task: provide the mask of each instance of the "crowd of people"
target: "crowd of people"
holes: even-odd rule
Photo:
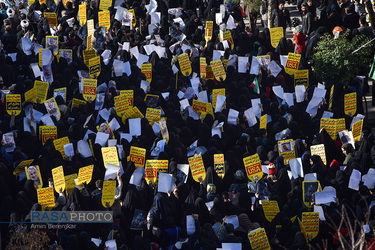
[[[367,91],[357,79],[334,83],[334,93],[330,95],[330,86],[318,83],[312,69],[314,49],[323,35],[335,36],[349,28],[351,36],[364,35],[373,38],[373,29],[367,25],[365,6],[359,1],[333,0],[316,3],[312,0],[300,1],[293,7],[300,11],[301,25],[292,20],[283,0],[275,1],[272,13],[267,13],[266,0],[261,12],[264,27],[255,29],[245,25],[246,11],[235,1],[150,0],[80,1],[0,1],[1,32],[0,74],[1,78],[0,130],[3,136],[0,158],[0,208],[2,247],[12,244],[14,234],[22,235],[36,230],[30,223],[30,211],[42,211],[42,206],[38,202],[38,189],[54,186],[52,169],[62,166],[65,176],[77,174],[82,167],[94,165],[91,182],[70,189],[55,191],[55,211],[113,211],[113,224],[77,224],[72,228],[62,229],[46,228],[47,238],[45,249],[104,249],[106,240],[115,240],[117,249],[225,249],[225,243],[242,243],[231,249],[252,249],[250,232],[264,228],[271,249],[349,248],[362,239],[361,246],[372,249],[375,225],[374,184],[360,178],[365,175],[371,176],[375,160],[375,134],[366,122],[361,97]],[[168,160],[167,173],[172,174],[173,188],[168,192],[158,192],[158,184],[142,178],[138,184],[134,182],[136,170],[143,167],[129,159],[131,147],[146,149],[145,160]],[[121,168],[111,179],[117,183],[114,205],[101,205],[103,186],[108,166],[104,166],[102,149],[110,144],[118,147],[118,158]],[[321,118],[345,119],[344,130],[351,131],[352,123],[365,119],[360,137],[350,141],[321,126]],[[297,70],[308,70],[308,80],[301,96],[297,92],[293,74],[288,74],[282,59],[291,53],[301,55]],[[186,180],[181,177],[180,164],[189,164],[189,158],[201,154],[206,174],[196,179],[190,165]],[[302,213],[319,211],[318,235],[309,235],[301,225]],[[283,27],[284,32],[293,27],[294,39],[281,38],[276,47],[271,44],[270,27]],[[243,159],[257,154],[263,169],[260,177],[252,178]],[[7,96],[11,94],[21,94],[22,111],[18,115],[7,112]],[[83,93],[84,77],[97,80],[96,98],[85,100]],[[266,217],[261,201],[276,201],[280,210],[270,221]],[[84,55],[91,48],[100,59],[99,72],[90,75],[92,69]],[[315,203],[314,192],[330,189],[334,191],[334,200],[321,204]],[[123,97],[123,90],[132,90],[131,104],[121,115],[116,100]],[[349,115],[345,113],[344,94],[356,93],[356,111]],[[220,59],[226,72],[218,78],[209,74],[209,64]],[[34,99],[28,97],[39,81],[49,82],[45,99],[37,92]],[[44,124],[57,128],[57,136],[42,142],[41,128]],[[66,137],[73,146],[71,155],[54,146],[54,141]],[[304,182],[306,174],[319,182],[319,190],[305,190]],[[166,123],[146,118],[146,111],[152,108],[159,110]],[[191,69],[188,73],[180,67],[180,57],[187,53]],[[224,167],[218,175],[214,158],[218,154],[224,154]],[[322,144],[325,158],[311,153],[310,147]],[[140,211],[146,214],[144,220],[137,218],[142,227],[134,228],[134,216]],[[207,104],[206,112],[197,110],[194,104],[197,100]],[[141,63],[151,63],[152,74],[144,74]],[[100,15],[107,9],[109,13],[108,28]],[[28,160],[32,160],[25,172],[17,166]],[[91,145],[89,152],[82,152],[81,141]],[[295,174],[294,157],[300,161],[299,174]],[[212,35],[206,28],[207,21],[212,21]],[[288,139],[294,140],[280,147],[278,142]],[[354,175],[359,172],[358,185],[353,185]],[[271,24],[263,17],[271,14]],[[4,139],[5,134],[10,135],[11,143]],[[222,37],[229,30],[231,39]],[[294,151],[293,158],[283,153],[290,152]],[[139,124],[132,122],[136,118],[141,118]],[[246,57],[245,67],[240,59]],[[258,62],[257,57],[269,60]],[[93,30],[88,25],[93,19]],[[44,53],[46,46],[52,52]],[[337,25],[338,34],[332,32]],[[316,95],[325,89],[323,96]],[[129,116],[127,110],[135,111]],[[103,134],[108,134],[103,143]]]

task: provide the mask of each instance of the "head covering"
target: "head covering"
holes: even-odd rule
[[[271,175],[275,175],[277,172],[277,170],[274,164],[272,163],[271,162],[269,166],[268,173]]]

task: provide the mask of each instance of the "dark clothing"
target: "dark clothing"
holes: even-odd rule
[[[277,8],[278,9],[274,9],[272,13],[272,23],[273,27],[283,27],[285,31],[288,22],[290,28],[291,26],[291,21],[289,11],[285,9],[283,10],[281,10]]]
[[[309,12],[307,12],[303,15],[302,20],[302,32],[303,34],[308,36],[313,31],[314,25],[314,20],[313,15]]]

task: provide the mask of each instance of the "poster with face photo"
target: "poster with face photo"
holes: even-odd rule
[[[103,107],[105,98],[105,93],[100,93],[98,94],[97,95],[97,96],[95,100],[95,110],[99,110]]]
[[[56,36],[47,36],[46,39],[46,48],[51,50],[52,52],[53,50],[53,54],[56,55],[58,54],[58,37]]]
[[[34,166],[25,167],[25,170],[26,176],[28,180],[32,180],[34,181],[34,185],[38,186],[38,188],[42,188],[43,184],[40,172],[39,166],[37,164],[36,166],[32,165]]]
[[[58,121],[60,118],[60,112],[55,100],[55,98],[53,98],[46,100],[44,103],[45,106],[47,111],[50,116],[55,116],[57,119]]]
[[[53,75],[51,65],[44,65],[43,67],[42,65],[43,75],[43,79],[45,82],[52,83],[53,81]]]
[[[61,57],[65,58],[66,59],[68,64],[70,64],[72,61],[72,50],[68,49],[61,49],[60,52]]]
[[[3,140],[3,144],[6,151],[6,152],[10,153],[8,152],[13,152],[15,148],[15,144],[14,137],[13,133],[6,133],[5,135],[4,133],[2,140]]]

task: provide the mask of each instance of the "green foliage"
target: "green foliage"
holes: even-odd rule
[[[262,4],[262,0],[245,0],[243,1],[244,5],[244,9],[245,9],[249,12],[247,13],[259,12],[260,10],[260,8]]]
[[[363,67],[368,67],[373,58],[371,58],[372,52],[373,42],[369,43],[361,49],[352,54],[352,52],[356,50],[363,45],[370,41],[370,39],[362,35],[357,35],[350,41],[348,40],[349,30],[337,39],[334,39],[327,33],[318,43],[313,56],[314,62],[314,72],[318,81],[325,81],[330,85],[339,82],[346,82],[358,75]]]

